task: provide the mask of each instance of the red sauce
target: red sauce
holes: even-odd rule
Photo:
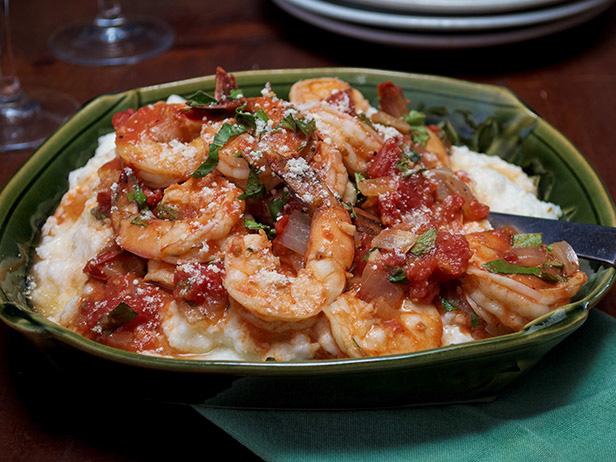
[[[202,263],[194,262],[178,265],[175,270],[174,275],[174,296],[179,299],[182,299],[188,302],[201,312],[201,314],[210,319],[218,319],[222,314],[228,305],[228,295],[222,284],[225,275],[224,266],[221,261],[209,263]]]
[[[145,282],[132,272],[124,275],[116,275],[110,278],[104,283],[94,283],[92,293],[83,297],[74,323],[77,330],[85,336],[108,345],[132,351],[140,351],[160,348],[160,312],[172,299],[169,294],[157,286]],[[136,315],[133,319],[109,331],[104,329],[106,316],[118,307],[121,303],[125,303]]]
[[[367,167],[367,173],[370,178],[378,178],[388,176],[393,176],[398,173],[396,165],[401,159],[402,149],[398,138],[391,138],[387,140],[369,163]]]
[[[83,270],[90,277],[103,281],[108,281],[110,278],[123,275],[129,272],[141,276],[145,275],[146,269],[146,264],[144,260],[135,255],[125,251],[119,247],[114,245],[102,251],[95,257],[88,261]]]
[[[398,188],[393,192],[379,196],[378,201],[378,206],[382,221],[385,225],[390,226],[403,221],[403,216],[416,209],[424,208],[429,212],[436,203],[435,194],[436,186],[422,175],[412,175],[405,178],[401,178],[398,183]],[[432,219],[438,219],[432,212],[426,215]]]

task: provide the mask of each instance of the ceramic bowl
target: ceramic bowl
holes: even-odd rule
[[[543,355],[584,323],[589,310],[609,288],[615,279],[615,269],[584,265],[590,280],[571,303],[532,322],[519,332],[489,339],[408,354],[369,358],[294,362],[251,362],[173,359],[135,354],[96,343],[50,321],[33,311],[25,295],[26,276],[42,222],[53,212],[66,188],[68,172],[84,164],[93,154],[99,136],[112,130],[111,117],[116,112],[161,100],[172,94],[188,94],[200,89],[213,90],[214,76],[209,76],[101,96],[91,101],[42,145],[0,194],[0,319],[43,346],[63,371],[92,386],[109,387],[121,380],[143,388],[151,398],[220,406],[280,408],[343,408],[380,407],[488,399],[539,361]],[[335,76],[348,81],[375,103],[377,82],[391,80],[401,86],[413,103],[442,118],[446,110],[458,132],[494,153],[503,155],[541,177],[541,198],[560,204],[569,220],[616,226],[616,210],[606,189],[591,166],[566,138],[524,105],[508,89],[440,77],[355,68],[306,69],[250,71],[235,73],[239,85],[247,96],[257,95],[268,80],[279,96],[286,97],[290,86],[299,79],[323,76]],[[491,128],[483,133],[471,133],[461,120],[495,120],[497,137],[487,145],[484,138],[495,135]]]

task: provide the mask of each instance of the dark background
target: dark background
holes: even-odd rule
[[[45,45],[51,33],[67,22],[94,17],[96,8],[95,0],[65,0],[58,2],[39,0],[12,0],[11,15],[17,70],[25,87],[40,86],[69,93],[82,103],[102,93],[116,92],[140,86],[210,74],[218,64],[230,71],[253,69],[330,66],[356,66],[439,74],[506,86],[564,134],[585,154],[600,174],[613,196],[616,191],[616,129],[612,112],[616,106],[616,7],[586,25],[552,37],[519,45],[482,50],[444,52],[389,48],[355,41],[324,32],[293,19],[267,1],[228,0],[218,1],[142,0],[124,1],[126,14],[150,14],[171,23],[176,32],[176,42],[169,52],[133,66],[93,68],[67,64],[56,60]],[[92,395],[78,383],[64,383],[40,352],[15,333],[0,324],[0,460],[21,461],[108,461],[210,458],[253,457],[251,453],[190,409],[139,401],[139,390],[130,390],[131,399],[116,401],[96,393]],[[4,186],[32,152],[0,153],[0,188]],[[612,291],[597,307],[616,316],[616,292]]]

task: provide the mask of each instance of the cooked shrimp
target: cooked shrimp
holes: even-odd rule
[[[244,180],[248,179],[250,171],[248,163],[242,156],[248,155],[254,148],[254,139],[249,133],[244,133],[229,140],[218,152],[219,159],[216,168],[220,172],[228,178],[236,180]],[[205,146],[209,146],[213,141],[216,134],[220,129],[224,123],[234,123],[233,119],[228,119],[220,122],[205,124],[202,129],[201,134],[201,138]]]
[[[438,310],[432,305],[421,305],[405,300],[395,317],[383,317],[376,306],[372,303],[367,303],[356,296],[354,292],[346,292],[335,300],[332,304],[324,308],[324,312],[329,321],[333,335],[338,346],[344,353],[351,357],[360,357],[407,353],[441,346],[442,330],[442,322]]]
[[[508,248],[508,236],[505,229],[466,235],[473,253],[468,270],[462,280],[462,289],[470,306],[487,324],[487,329],[492,333],[502,333],[503,327],[507,330],[520,330],[529,322],[559,306],[565,305],[587,280],[587,275],[576,267],[571,275],[556,283],[544,281],[537,277],[531,275],[499,274],[493,273],[484,268],[482,264],[500,258],[503,251]]]
[[[202,162],[206,154],[204,142],[199,138],[202,122],[193,120],[185,116],[187,106],[183,104],[169,104],[160,102],[155,104],[142,107],[135,112],[116,114],[113,121],[116,132],[116,152],[137,174],[148,186],[155,188],[165,187],[177,182],[186,180]]]
[[[426,154],[430,153],[436,156],[435,161],[431,165],[427,165],[428,168],[445,167],[450,168],[450,158],[448,154],[447,150],[444,144],[437,134],[435,134],[431,129],[426,129],[429,136],[425,149],[428,152],[422,156],[425,164],[428,159]]]
[[[326,104],[321,103],[306,109],[307,113],[311,114],[316,120],[317,127],[326,141],[331,138],[331,143],[339,149],[342,155],[344,163],[351,173],[365,172],[368,163],[376,152],[382,147],[384,141],[381,135],[369,125],[363,122],[358,118],[342,112]]]
[[[354,254],[354,227],[346,210],[336,202],[334,206],[320,208],[313,214],[308,245],[305,256],[305,265],[295,276],[282,272],[279,258],[272,253],[271,243],[263,233],[230,238],[225,253],[225,264],[226,276],[223,283],[230,296],[240,303],[244,308],[263,319],[271,321],[299,321],[316,315],[343,292],[346,282],[346,271],[351,265]]]
[[[337,78],[318,78],[302,80],[297,82],[291,87],[289,94],[289,100],[294,104],[299,105],[314,101],[324,101],[333,94],[338,92],[350,90],[353,103],[357,108],[364,112],[368,110],[370,106],[368,102],[358,90],[351,87],[350,84]]]
[[[311,159],[310,164],[317,172],[329,189],[339,197],[343,197],[349,186],[349,178],[348,173],[344,164],[339,150],[333,145],[320,141],[317,145],[317,149],[315,154]]]
[[[210,240],[218,240],[226,237],[242,216],[245,204],[239,197],[243,191],[218,174],[213,173],[203,178],[192,178],[181,184],[172,185],[165,190],[161,204],[168,210],[172,210],[174,215],[173,219],[162,219],[147,211],[140,214],[136,203],[129,201],[127,192],[130,181],[121,182],[116,201],[111,210],[112,223],[117,235],[116,242],[123,248],[144,258],[160,260],[175,263],[177,259],[197,248],[203,247]]]

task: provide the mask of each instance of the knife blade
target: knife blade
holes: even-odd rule
[[[576,223],[553,219],[548,219],[506,214],[494,212],[490,212],[489,220],[494,227],[507,226],[512,226],[519,231],[529,233],[542,233],[544,243],[550,243],[563,240],[569,243],[579,257],[604,263],[614,267],[616,263],[616,228],[592,224]]]

